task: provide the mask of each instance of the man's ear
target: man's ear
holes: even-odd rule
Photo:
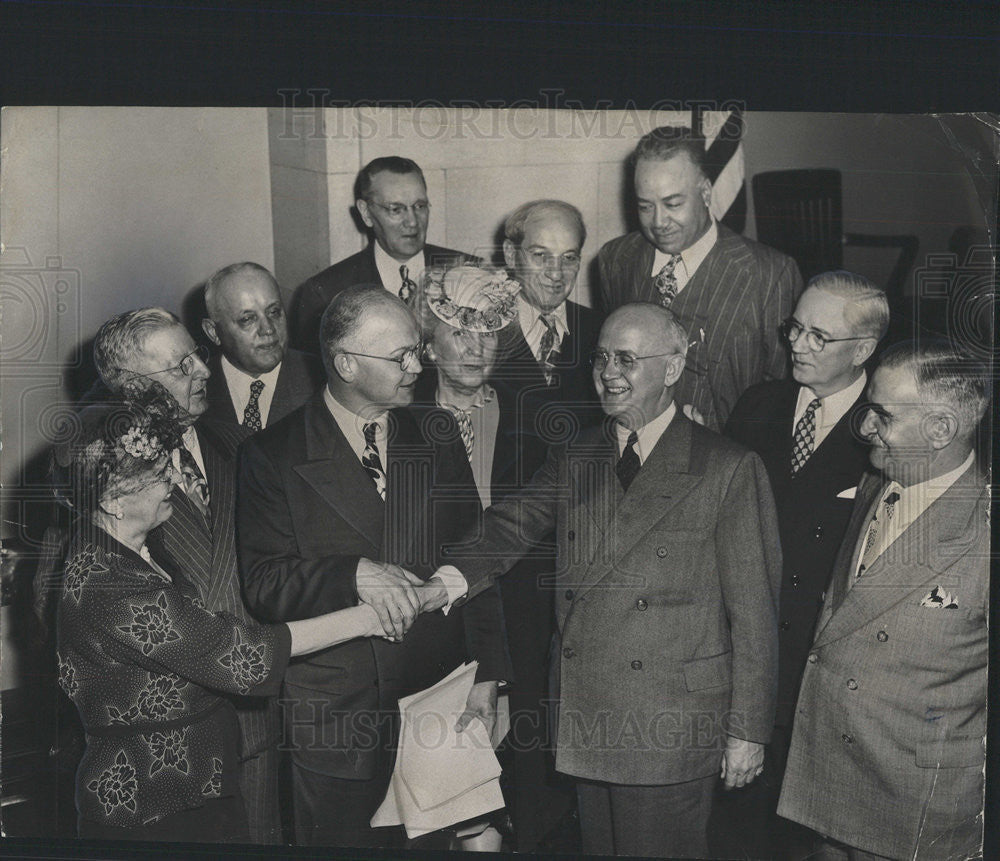
[[[668,358],[664,380],[664,387],[671,387],[675,385],[684,369],[686,362],[685,357],[679,354],[674,354]]]
[[[924,422],[923,431],[932,448],[938,450],[945,448],[957,437],[959,429],[959,423],[957,415],[952,410],[943,409],[934,412],[927,416]]]
[[[348,382],[353,381],[355,374],[356,364],[351,355],[344,353],[337,353],[333,359],[333,368],[342,379]]]
[[[517,248],[512,241],[508,239],[504,239],[503,244],[504,259],[507,266],[516,272],[517,264],[516,252]]]
[[[705,208],[711,210],[712,188],[712,183],[708,178],[703,176],[700,182],[700,191]]]
[[[221,346],[221,342],[218,336],[215,322],[206,317],[202,319],[201,323],[202,329],[211,342],[218,346]]]
[[[372,228],[373,226],[369,205],[364,199],[357,199],[355,203],[356,208],[362,220],[367,227]]]
[[[872,355],[878,344],[878,339],[871,337],[856,342],[852,363],[856,367],[860,367],[864,365]]]

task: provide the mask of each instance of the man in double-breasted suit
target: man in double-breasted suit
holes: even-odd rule
[[[781,561],[774,505],[764,468],[758,456],[686,419],[673,404],[674,387],[683,370],[686,335],[669,309],[639,302],[615,311],[604,324],[598,341],[593,377],[607,421],[551,448],[545,464],[526,489],[486,510],[484,533],[445,554],[460,569],[473,596],[513,565],[529,544],[554,529],[557,537],[556,609],[560,635],[560,700],[556,768],[576,778],[584,853],[706,857],[705,827],[719,770],[729,787],[742,786],[759,775],[772,726],[777,667],[776,613]],[[447,595],[456,600],[460,586]]]
[[[243,620],[250,618],[241,596],[235,541],[236,449],[246,430],[206,418],[208,368],[186,329],[172,313],[159,308],[147,308],[120,314],[103,325],[95,341],[95,361],[103,383],[113,392],[120,392],[129,385],[149,379],[163,385],[176,401],[187,429],[184,435],[185,456],[183,460],[185,479],[172,490],[173,515],[148,536],[149,551],[175,576],[181,576],[194,584],[207,610],[228,612]],[[274,698],[235,698],[240,729],[240,786],[254,843],[275,844],[282,842],[278,795],[278,707]]]
[[[973,857],[982,849],[988,649],[989,558],[988,485],[975,463],[974,442],[988,399],[987,379],[972,362],[956,355],[951,345],[904,344],[886,353],[872,376],[862,430],[871,444],[871,461],[881,475],[868,474],[859,486],[855,507],[809,653],[796,709],[793,738],[777,813],[825,835],[815,850],[820,858],[951,859]]]
[[[304,403],[324,383],[320,363],[314,357],[288,347],[287,321],[277,282],[266,268],[250,261],[225,266],[210,277],[205,284],[205,305],[208,316],[201,321],[205,334],[220,350],[209,359],[208,402],[206,417],[231,424],[238,424],[251,433],[276,422]]]
[[[640,230],[607,242],[599,252],[600,292],[604,313],[633,301],[657,302],[672,309],[688,333],[690,344],[686,370],[676,388],[677,402],[695,406],[711,429],[720,430],[741,394],[754,383],[787,377],[787,359],[777,329],[792,309],[803,284],[795,262],[780,252],[741,236],[714,221],[709,210],[712,188],[702,166],[705,158],[704,142],[693,138],[689,130],[662,126],[642,138],[631,156]]]
[[[293,325],[293,346],[310,354],[319,355],[318,331],[322,314],[333,297],[348,287],[361,284],[381,285],[405,301],[416,287],[425,268],[479,262],[478,258],[447,248],[426,244],[430,208],[424,176],[419,166],[412,160],[396,156],[375,158],[359,172],[354,189],[357,212],[366,227],[371,230],[371,241],[365,249],[334,264],[308,279],[297,291]]]
[[[328,384],[299,410],[247,440],[242,450],[238,514],[238,538],[245,597],[252,611],[265,621],[291,621],[365,602],[375,607],[392,642],[378,637],[352,641],[293,662],[286,673],[284,707],[286,738],[292,752],[296,834],[300,844],[360,847],[390,844],[399,836],[370,828],[369,821],[386,794],[394,760],[399,698],[434,684],[469,657],[480,661],[465,720],[480,715],[492,730],[499,681],[510,677],[503,645],[499,597],[494,590],[456,613],[421,614],[413,585],[434,574],[435,546],[471,527],[481,510],[460,432],[450,414],[391,409],[408,405],[421,367],[419,329],[405,304],[382,288],[369,286],[345,289],[328,307],[321,324]]]
[[[823,273],[810,281],[784,328],[792,358],[793,379],[764,382],[752,387],[741,397],[726,425],[727,435],[761,455],[775,495],[782,546],[783,566],[779,623],[779,682],[774,734],[766,752],[764,774],[751,788],[718,799],[713,815],[713,853],[721,857],[776,857],[795,836],[775,815],[791,733],[795,702],[822,601],[853,507],[856,486],[868,464],[868,448],[857,429],[858,412],[867,381],[864,367],[887,328],[890,313],[884,291],[862,276],[843,271]]]

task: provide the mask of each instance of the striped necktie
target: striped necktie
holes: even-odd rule
[[[559,343],[561,342],[556,325],[550,314],[542,314],[538,317],[547,329],[542,336],[539,349],[539,362],[542,368],[547,384],[551,385],[553,380],[553,362],[559,351]]]

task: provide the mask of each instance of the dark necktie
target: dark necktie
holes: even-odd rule
[[[875,550],[878,540],[879,533],[893,517],[896,503],[900,497],[899,492],[892,490],[884,498],[881,504],[877,506],[866,535],[865,543],[857,573],[857,577],[861,577],[865,570],[874,562],[877,557]],[[897,485],[892,484],[890,488]]]
[[[386,475],[384,471],[376,441],[377,422],[370,422],[365,424],[363,429],[366,446],[361,459],[362,464],[367,472],[374,482],[377,491],[384,501],[386,497]]]
[[[559,339],[557,327],[550,315],[543,314],[538,317],[546,328],[541,340],[539,350],[539,359],[547,384],[551,385],[553,378],[553,361],[559,350],[557,343]]]
[[[243,422],[243,426],[252,432],[260,431],[262,427],[262,420],[259,408],[259,397],[265,386],[264,382],[258,379],[252,382],[250,388],[250,396],[244,412]]]
[[[653,279],[654,287],[660,295],[660,302],[663,307],[670,307],[678,291],[678,283],[675,273],[675,269],[682,256],[678,254],[673,254]]]
[[[616,473],[624,491],[628,491],[630,485],[640,470],[641,463],[636,448],[638,441],[637,432],[632,431],[628,437],[626,446],[615,468]]]
[[[417,284],[409,276],[408,267],[405,265],[400,265],[399,270],[401,285],[398,292],[399,298],[406,303],[417,288]]]
[[[804,465],[813,452],[815,433],[815,414],[821,403],[820,399],[814,398],[808,405],[806,410],[796,425],[793,437],[793,446],[791,460],[791,472],[794,476]]]
[[[206,519],[209,519],[210,494],[207,482],[192,453],[185,445],[179,447],[180,456],[182,480],[185,493]]]

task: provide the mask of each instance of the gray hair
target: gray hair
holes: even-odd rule
[[[278,291],[279,287],[273,274],[265,267],[257,263],[249,261],[245,261],[231,264],[220,269],[211,275],[205,283],[204,293],[205,308],[209,318],[217,322],[221,313],[218,307],[218,293],[223,282],[232,275],[238,274],[245,271],[251,271],[260,273],[266,276]]]
[[[880,340],[888,329],[890,312],[887,296],[884,290],[865,277],[847,270],[837,270],[817,274],[808,283],[805,289],[816,288],[845,300],[844,317],[854,335],[865,335]]]
[[[320,353],[328,378],[333,379],[333,357],[345,341],[359,330],[363,318],[368,311],[380,305],[389,304],[398,304],[406,309],[406,305],[400,299],[380,285],[369,284],[353,285],[338,293],[331,301],[325,310],[320,321],[319,336]]]
[[[523,242],[526,222],[533,217],[540,217],[545,214],[552,213],[563,214],[576,224],[580,238],[580,248],[586,241],[586,229],[582,215],[578,208],[564,201],[552,199],[540,199],[523,204],[511,213],[506,220],[504,226],[505,238],[518,247]]]
[[[148,307],[121,313],[111,318],[102,325],[94,341],[93,352],[95,364],[100,377],[105,386],[114,393],[121,393],[129,380],[138,354],[142,352],[148,337],[156,332],[177,326],[184,327],[176,315],[160,307]]]

